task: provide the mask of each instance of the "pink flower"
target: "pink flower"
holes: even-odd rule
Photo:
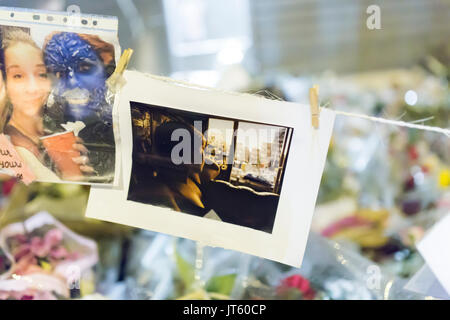
[[[20,235],[14,236],[14,239],[19,245],[13,250],[14,258],[16,262],[14,269],[16,274],[25,274],[42,267],[38,260],[40,258],[51,264],[52,267],[61,260],[74,259],[78,258],[79,254],[75,252],[71,253],[62,245],[63,235],[62,231],[56,228],[55,228],[48,231],[43,237],[35,236],[28,241],[24,235]]]
[[[23,244],[23,243],[27,243],[28,241],[27,237],[23,234],[16,234],[18,235],[14,235],[12,238],[16,241]]]
[[[14,258],[17,262],[19,260],[24,256],[25,256],[31,252],[30,249],[30,245],[28,244],[22,244],[14,250]]]
[[[44,241],[49,244],[47,245],[54,246],[59,245],[63,238],[63,234],[61,230],[54,228],[56,229],[52,229],[47,232],[44,238]]]
[[[57,246],[60,245],[63,236],[61,231],[58,229],[50,229],[43,238],[36,236],[32,238],[30,244],[23,244],[20,248],[16,254],[18,260],[22,254],[28,250],[38,257],[43,258],[49,255],[52,250],[57,249]]]
[[[64,259],[66,259],[69,255],[68,250],[61,246],[56,248],[55,248],[51,250],[50,255],[51,258],[59,260]]]
[[[353,227],[368,225],[371,225],[371,222],[363,218],[355,216],[351,216],[338,220],[339,221],[333,223],[329,226],[324,229],[321,233],[324,237],[332,237],[332,236],[346,228]]]
[[[31,242],[30,249],[32,253],[41,258],[45,257],[49,254],[51,247],[50,243],[39,237],[32,237]]]

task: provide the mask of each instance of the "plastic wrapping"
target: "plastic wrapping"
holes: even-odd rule
[[[424,295],[428,297],[433,297],[433,298],[450,300],[450,294],[446,292],[446,291],[436,277],[430,268],[426,265],[424,265],[408,282],[405,286],[405,289],[414,292]]]
[[[280,295],[280,289],[287,286],[299,292],[292,296],[297,299],[326,299],[339,300],[358,299],[369,300],[382,299],[386,300],[401,299],[423,299],[424,296],[402,289],[407,282],[384,271],[376,264],[365,258],[357,251],[336,242],[324,238],[312,232],[309,238],[304,260],[301,268],[288,268],[282,265],[254,258],[251,263],[246,262],[246,269],[240,277],[243,281],[237,283],[233,291],[237,294],[232,298],[261,299],[284,299],[290,296]]]
[[[175,239],[167,235],[157,234],[150,232],[141,232],[134,243],[133,254],[130,258],[130,265],[127,271],[130,276],[126,279],[128,297],[132,299],[148,299],[157,300],[173,298],[176,284],[174,283],[175,269],[175,264],[174,247]],[[147,246],[150,240],[151,245]]]
[[[38,181],[117,184],[117,173],[119,147],[116,143],[118,129],[115,123],[115,98],[116,88],[108,85],[107,81],[115,70],[120,54],[120,48],[117,35],[117,18],[86,15],[74,16],[68,13],[53,13],[10,8],[2,8],[0,14],[3,22],[0,26],[0,37],[2,45],[1,64],[3,77],[0,82],[0,87],[5,94],[0,97],[1,112],[0,132],[8,137],[22,159]]]
[[[135,246],[129,259],[136,262],[128,268],[127,273],[125,294],[116,298],[143,299],[286,299],[326,300],[363,299],[369,300],[382,299],[390,300],[399,299],[424,299],[425,295],[403,289],[407,281],[393,275],[378,265],[362,256],[355,248],[322,237],[314,233],[310,234],[302,268],[294,268],[278,263],[237,252],[220,248],[204,247],[191,240],[178,239],[168,236],[145,233],[140,235],[138,242],[147,243],[150,237],[150,246]]]
[[[64,281],[57,277],[36,273],[22,277],[17,277],[14,279],[6,279],[0,280],[0,300],[55,300],[59,298],[70,298],[69,290]]]

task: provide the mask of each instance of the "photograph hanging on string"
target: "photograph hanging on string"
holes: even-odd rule
[[[68,31],[57,25],[51,26],[36,24],[29,26],[25,23],[16,23],[13,18],[10,25],[0,25],[0,65],[1,69],[0,86],[0,134],[6,136],[32,174],[35,180],[49,182],[69,182],[87,184],[116,184],[117,149],[113,117],[114,97],[106,82],[114,71],[120,50],[115,32],[100,34],[94,30],[80,32]],[[0,146],[5,149],[11,146]]]
[[[125,85],[120,94],[119,120],[121,135],[123,185],[110,189],[91,187],[86,213],[87,217],[123,224],[198,241],[205,245],[218,246],[247,253],[295,266],[300,265],[304,251],[334,122],[334,111],[322,109],[319,129],[312,128],[310,107],[288,102],[271,100],[258,96],[214,90],[134,71],[126,71],[124,75]]]
[[[276,215],[293,128],[283,127],[179,110],[163,107],[130,102],[133,131],[133,164],[128,194],[128,200],[170,208],[175,211],[218,220],[271,233]]]

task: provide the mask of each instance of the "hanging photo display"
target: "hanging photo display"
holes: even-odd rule
[[[120,52],[117,35],[117,18],[110,18],[91,16],[74,16],[67,13],[49,13],[6,8],[0,11],[1,72],[0,87],[0,133],[11,142],[24,163],[31,171],[37,181],[56,182],[70,182],[90,184],[117,184],[118,148],[115,141],[117,136],[113,118],[115,98],[107,84],[107,79],[113,74]],[[0,169],[9,169],[2,165]]]
[[[210,90],[126,70],[124,78],[127,83],[121,92],[119,109],[123,157],[123,185],[113,189],[91,188],[86,216],[152,230],[195,240],[211,246],[219,246],[256,255],[296,266],[300,265],[307,238],[334,121],[334,112],[326,110],[321,112],[319,129],[312,128],[309,106],[270,100],[254,96]]]

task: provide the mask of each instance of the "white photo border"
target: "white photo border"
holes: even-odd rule
[[[90,195],[86,213],[88,217],[164,233],[197,241],[205,245],[235,250],[273,260],[296,267],[301,265],[308,237],[312,217],[333,128],[335,114],[332,110],[322,109],[320,116],[320,127],[316,131],[311,124],[311,115],[309,106],[280,101],[271,100],[256,96],[197,88],[158,78],[135,71],[126,71],[124,75],[126,81],[119,98],[119,119],[122,156],[122,185],[112,188],[91,187]],[[271,233],[178,212],[171,209],[127,200],[132,166],[132,157],[133,141],[130,101],[235,119],[294,128],[286,166],[283,184],[273,229]]]

